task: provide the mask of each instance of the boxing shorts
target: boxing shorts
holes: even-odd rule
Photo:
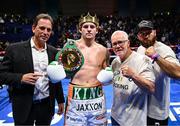
[[[87,126],[102,125],[107,125],[107,116],[105,102],[105,98],[103,92],[102,86],[101,85],[93,87],[79,87],[75,85],[69,84],[68,95],[68,99],[66,104],[65,119],[65,125],[70,126]]]

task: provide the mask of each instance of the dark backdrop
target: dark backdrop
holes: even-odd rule
[[[164,12],[168,11],[172,12],[172,11],[179,14],[180,13],[180,9],[179,4],[180,6],[180,0],[1,0],[0,3],[0,13],[5,13],[9,12],[12,13],[17,13],[31,17],[35,16],[37,13],[42,12],[47,12],[51,14],[52,16],[56,17],[58,14],[63,15],[70,15],[74,16],[79,15],[88,11],[96,13],[99,15],[106,15],[115,14],[123,16],[148,16],[153,13],[156,12]]]

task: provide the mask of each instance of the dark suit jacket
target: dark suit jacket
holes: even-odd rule
[[[33,100],[34,87],[33,85],[21,83],[21,81],[22,75],[27,73],[34,72],[32,57],[32,53],[30,44],[30,40],[22,42],[13,44],[12,44],[8,47],[7,47],[5,55],[3,59],[2,64],[0,64],[0,83],[7,84],[11,87],[12,101],[13,117],[16,122],[20,122],[23,123],[27,118],[32,106]],[[54,115],[55,99],[56,99],[58,103],[64,103],[64,97],[61,83],[57,84],[51,84],[51,82],[49,82],[50,100],[51,112],[52,116]],[[53,61],[57,52],[57,50],[53,47],[49,45],[47,45],[47,50],[49,62]]]

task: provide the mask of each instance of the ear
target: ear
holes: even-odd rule
[[[130,40],[128,40],[128,47],[130,47]]]
[[[142,40],[142,37],[138,32],[137,37],[138,40]]]
[[[81,27],[80,29],[79,27],[79,32],[82,33]]]
[[[96,29],[96,35],[98,33],[98,29]]]
[[[34,33],[36,26],[32,25],[32,32]]]
[[[96,35],[99,31],[99,27],[97,27],[96,30]]]
[[[155,37],[156,35],[156,30],[153,30],[153,33]]]

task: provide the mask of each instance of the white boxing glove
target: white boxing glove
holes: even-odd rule
[[[48,65],[47,70],[47,74],[49,78],[52,83],[56,83],[60,81],[66,77],[66,75],[65,71],[63,67],[63,65],[59,64],[58,65],[58,61],[53,61]]]
[[[110,82],[111,82],[111,81],[113,77],[113,73],[111,68],[109,67],[105,67],[107,68],[102,70],[98,73],[97,78],[98,82],[99,81],[104,85],[105,85]]]

